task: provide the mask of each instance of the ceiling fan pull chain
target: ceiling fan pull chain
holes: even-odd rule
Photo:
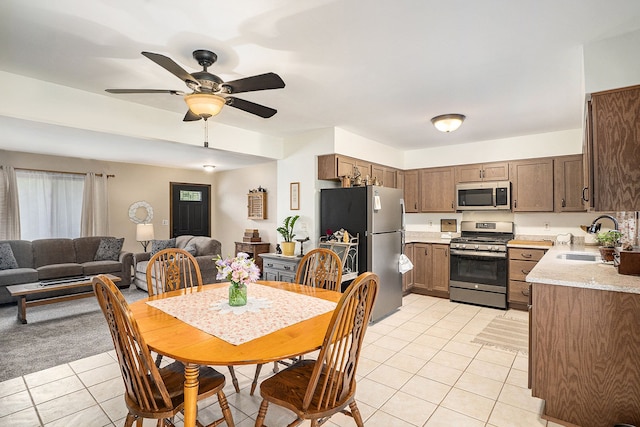
[[[207,148],[208,148],[208,122],[207,118],[204,118],[205,128],[205,132],[204,147]]]

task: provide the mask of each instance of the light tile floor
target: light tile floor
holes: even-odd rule
[[[358,370],[357,402],[367,426],[424,427],[462,426],[467,427],[507,427],[558,426],[540,418],[542,401],[532,397],[527,387],[527,356],[470,342],[496,315],[504,315],[505,311],[454,303],[447,300],[412,294],[405,297],[401,310],[368,328]],[[80,425],[86,427],[123,426],[126,413],[123,397],[124,388],[114,352],[108,352],[0,383],[0,426],[66,427]],[[225,389],[236,425],[240,427],[253,426],[260,402],[259,393],[249,397],[249,389],[255,366],[236,367],[242,392],[235,393],[226,367],[218,368],[228,379]],[[284,426],[293,420],[292,414],[271,404],[265,423],[272,427]],[[209,423],[222,414],[214,398],[199,403],[199,417]],[[338,414],[330,419],[326,426],[356,426],[351,418]],[[506,315],[527,320],[527,312],[507,311]],[[263,370],[263,377],[272,374],[268,364]],[[152,420],[146,420],[144,426],[156,425]],[[178,415],[177,426],[183,425]]]

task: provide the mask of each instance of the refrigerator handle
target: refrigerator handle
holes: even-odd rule
[[[405,238],[405,212],[406,214],[405,207],[405,202],[403,198],[400,199],[401,211],[401,254],[404,254]]]

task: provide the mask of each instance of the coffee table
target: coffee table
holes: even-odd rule
[[[53,293],[60,290],[71,289],[85,287],[92,284],[92,280],[94,276],[85,276],[85,277],[61,283],[49,284],[43,285],[43,282],[38,282],[7,286],[7,289],[11,296],[19,297],[17,318],[22,324],[27,324],[26,311],[27,307],[51,304],[59,302],[90,297],[94,295],[93,291],[89,291],[66,295],[47,297],[35,300],[27,301],[27,296],[32,295],[44,295]],[[105,275],[115,283],[121,281],[120,277],[110,274]]]

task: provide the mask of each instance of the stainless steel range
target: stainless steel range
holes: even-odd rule
[[[489,222],[461,221],[461,237],[451,239],[450,252],[450,301],[469,303],[498,308],[507,308],[507,242],[514,238],[514,222]]]

